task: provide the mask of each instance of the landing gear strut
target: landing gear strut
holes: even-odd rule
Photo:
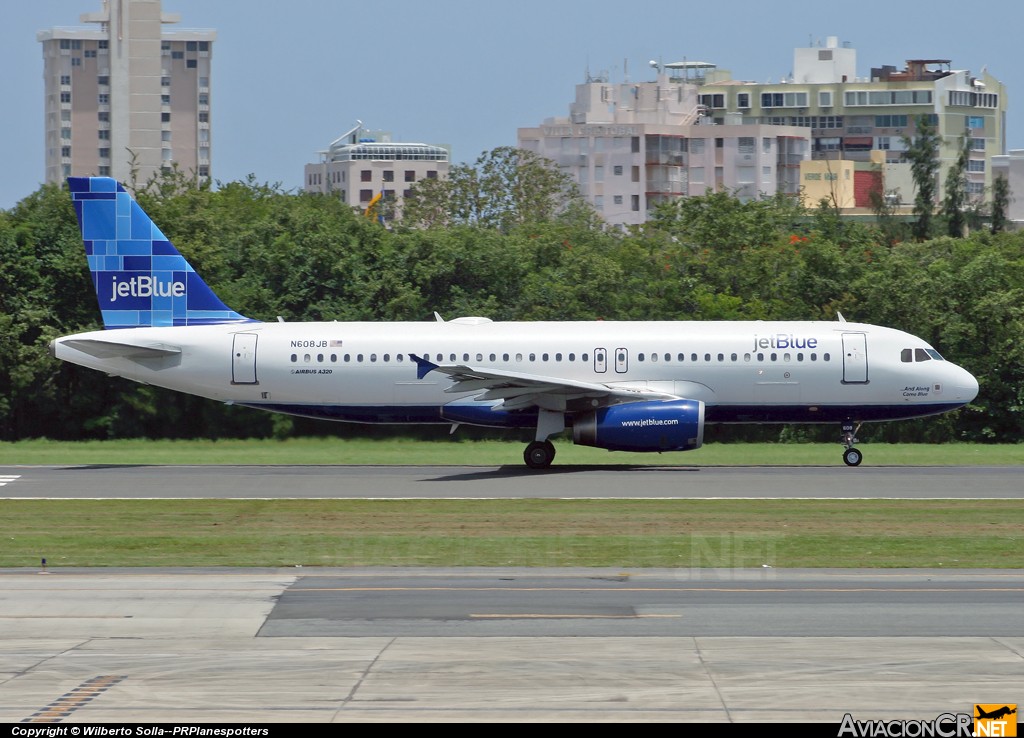
[[[524,453],[524,458],[526,465],[533,469],[544,469],[550,467],[555,455],[555,446],[549,441],[534,441],[529,444]]]
[[[863,453],[853,446],[859,441],[855,436],[861,424],[854,425],[851,421],[842,422],[842,429],[840,441],[844,447],[843,457],[844,463],[848,466],[854,467],[860,465],[863,459]]]

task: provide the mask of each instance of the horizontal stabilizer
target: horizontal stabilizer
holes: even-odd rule
[[[182,353],[180,348],[157,343],[142,345],[94,339],[69,339],[61,342],[63,345],[101,359],[117,358],[138,359],[146,359],[161,358],[176,355]]]

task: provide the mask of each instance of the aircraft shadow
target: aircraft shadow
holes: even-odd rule
[[[657,467],[638,465],[590,465],[556,466],[541,470],[535,470],[523,466],[509,465],[487,470],[473,470],[465,472],[421,479],[422,482],[463,482],[509,478],[531,478],[568,475],[599,471],[604,472],[614,471],[621,472],[641,471],[648,472],[700,472],[700,467]]]
[[[161,465],[151,464],[85,464],[81,465],[62,466],[59,470],[64,471],[91,471],[96,470],[119,469],[146,468]]]

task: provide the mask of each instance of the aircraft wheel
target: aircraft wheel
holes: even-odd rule
[[[550,466],[555,456],[555,449],[553,445],[550,441],[539,442],[535,441],[528,445],[524,453],[524,458],[526,465],[533,469],[543,469]]]
[[[859,466],[863,458],[862,453],[857,449],[852,447],[845,450],[843,454],[843,459],[846,465],[853,467]]]

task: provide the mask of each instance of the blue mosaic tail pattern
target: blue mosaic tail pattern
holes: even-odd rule
[[[114,329],[150,326],[179,326],[248,321],[245,317],[227,307],[212,291],[125,189],[116,181],[107,177],[70,177],[68,182],[105,328]]]

